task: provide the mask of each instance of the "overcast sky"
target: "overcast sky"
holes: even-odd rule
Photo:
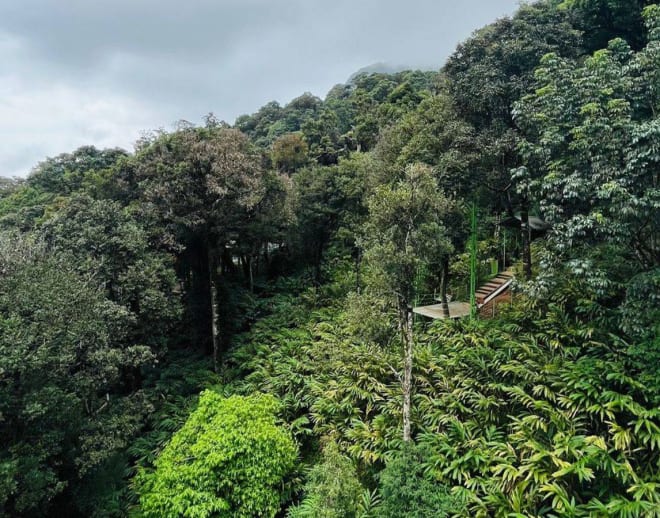
[[[231,124],[239,114],[252,113],[271,99],[284,104],[307,90],[323,98],[332,85],[343,82],[356,70],[379,61],[414,68],[439,68],[455,46],[477,28],[515,10],[519,0],[0,0],[0,176],[25,176],[39,160],[88,144],[129,149],[144,129],[170,128],[180,118],[197,123],[210,111]]]

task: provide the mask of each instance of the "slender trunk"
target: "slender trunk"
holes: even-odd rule
[[[254,286],[253,259],[253,255],[248,256],[248,262],[249,284],[249,289],[252,294],[254,291]]]
[[[440,288],[441,292],[441,308],[442,314],[445,319],[450,317],[449,307],[447,297],[447,288],[449,280],[449,258],[445,257],[442,263],[441,280],[441,284]]]
[[[248,265],[248,259],[247,255],[241,255],[240,258],[240,262],[243,273],[244,280],[249,278]]]
[[[402,382],[403,400],[403,439],[405,443],[411,441],[411,403],[412,381],[413,351],[413,315],[411,306],[400,309],[402,320],[402,330],[404,346],[404,373]]]
[[[215,372],[218,373],[219,353],[219,342],[217,301],[218,297],[216,276],[217,274],[217,269],[214,256],[209,246],[208,253],[209,281],[211,300],[211,325],[213,354],[213,363]]]
[[[356,272],[356,291],[359,295],[361,291],[361,271],[362,253],[360,249],[357,249],[355,264]]]
[[[521,231],[523,246],[523,268],[526,280],[530,280],[532,276],[532,272],[531,249],[530,245],[531,237],[531,233],[529,223],[529,216],[527,203],[524,203],[521,212]]]

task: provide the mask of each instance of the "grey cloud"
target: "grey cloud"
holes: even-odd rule
[[[10,0],[0,3],[0,93],[10,98],[0,98],[0,135],[10,140],[0,144],[0,175],[19,170],[26,172],[38,159],[72,149],[57,149],[56,145],[87,143],[129,147],[142,130],[168,125],[181,118],[196,121],[209,110],[229,122],[242,113],[252,112],[271,99],[285,102],[307,90],[322,97],[333,84],[345,81],[355,70],[374,62],[386,62],[414,67],[438,68],[460,40],[476,28],[514,10],[517,0],[467,0],[460,2],[445,0],[188,0]],[[29,121],[45,123],[46,128],[29,129]],[[108,117],[102,125],[85,117]],[[23,115],[28,123],[7,119]],[[2,81],[14,86],[3,89]],[[146,127],[133,127],[142,122]]]

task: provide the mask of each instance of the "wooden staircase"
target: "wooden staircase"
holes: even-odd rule
[[[513,272],[506,270],[479,287],[476,291],[476,298],[477,308],[480,315],[485,318],[489,318],[496,315],[496,306],[501,303],[504,299],[510,299],[511,294],[508,290],[513,280]],[[434,319],[442,319],[447,318],[442,309],[442,304],[433,304],[433,305],[414,307],[413,312],[420,315]],[[459,318],[468,317],[471,313],[470,303],[463,301],[451,301],[449,304],[449,318]]]
[[[480,308],[506,291],[513,281],[513,274],[509,271],[505,271],[498,274],[498,275],[479,287],[475,292],[477,305]]]

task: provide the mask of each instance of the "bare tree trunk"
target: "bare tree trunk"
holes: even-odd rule
[[[404,348],[404,372],[402,384],[403,398],[403,439],[405,443],[411,441],[411,403],[412,381],[413,351],[413,315],[411,306],[408,306],[401,309],[403,327],[402,325]]]
[[[209,282],[211,298],[211,324],[214,372],[218,373],[219,353],[219,341],[217,301],[218,297],[216,276],[217,274],[217,269],[212,251],[209,246],[208,255],[209,277]]]
[[[248,262],[249,282],[249,289],[251,293],[254,293],[254,281],[253,264],[254,260],[253,259],[253,255],[251,254],[248,258]]]
[[[449,280],[449,258],[445,257],[442,263],[441,280],[441,284],[440,288],[441,292],[441,308],[442,314],[445,319],[450,317],[449,307],[447,297],[447,288]]]
[[[532,276],[531,248],[530,244],[531,238],[531,233],[529,223],[529,216],[527,204],[525,202],[521,211],[521,229],[523,248],[523,268],[526,280],[530,280]]]

